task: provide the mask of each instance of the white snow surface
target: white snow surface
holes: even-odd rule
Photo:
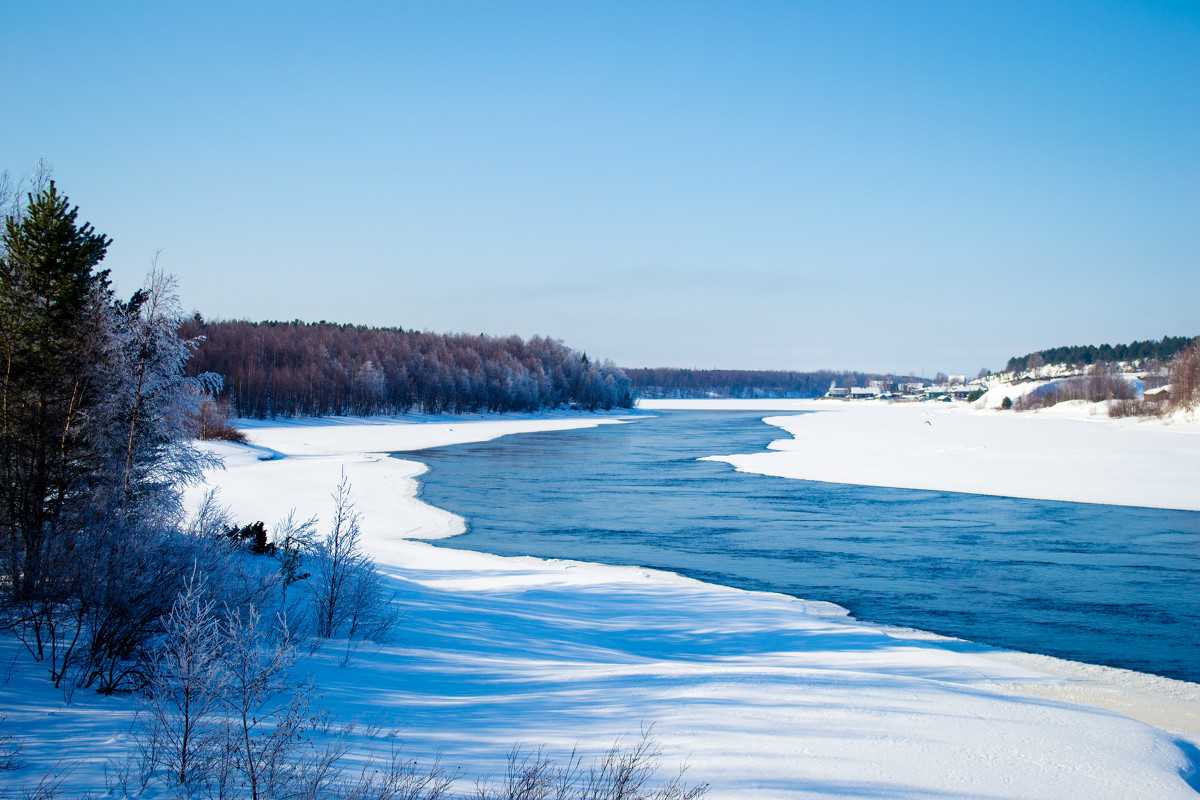
[[[218,445],[228,469],[208,476],[239,520],[273,522],[290,510],[328,517],[331,492],[344,468],[364,520],[364,537],[405,614],[400,635],[392,645],[363,645],[343,669],[336,643],[301,662],[322,692],[318,702],[338,716],[400,724],[407,753],[462,767],[464,791],[477,774],[502,772],[505,751],[516,741],[566,754],[575,744],[590,755],[650,724],[664,751],[664,771],[688,761],[690,781],[710,783],[712,798],[1186,798],[1200,785],[1200,685],[979,647],[967,642],[858,624],[830,603],[724,588],[650,570],[528,558],[506,558],[436,547],[408,537],[453,535],[462,522],[416,497],[418,466],[385,453],[526,432],[620,422],[619,417],[579,417],[348,421],[246,425],[254,446]],[[27,742],[28,768],[0,779],[27,786],[62,757],[84,760],[65,779],[68,789],[102,789],[105,760],[128,746],[132,701],[78,693],[70,706],[26,665],[0,677],[0,708]],[[924,424],[923,412],[856,409],[782,420],[802,432],[812,419],[862,432],[853,447],[891,425]],[[971,419],[992,430],[988,416],[937,409],[933,426],[969,432]],[[363,735],[352,758],[374,745]],[[1106,443],[1104,428],[1082,423]],[[976,462],[1000,474],[996,459]]]
[[[711,460],[728,462],[740,471],[816,481],[1172,509],[1200,510],[1200,423],[1181,413],[1165,420],[1150,418],[1109,419],[1104,403],[1066,402],[1038,411],[1012,412],[983,407],[989,400],[986,394],[976,408],[965,403],[816,400],[748,401],[641,401],[640,408],[744,409],[786,411],[792,414],[765,416],[765,421],[790,435],[770,444],[768,452],[713,456]],[[1004,392],[1017,396],[1020,385]]]

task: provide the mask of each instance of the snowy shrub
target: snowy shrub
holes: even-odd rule
[[[310,574],[303,571],[303,561],[305,556],[313,552],[317,543],[317,518],[313,517],[303,522],[296,522],[293,512],[289,512],[288,516],[276,525],[272,540],[273,548],[272,555],[281,563],[279,568],[284,590],[295,582],[307,579]]]
[[[137,742],[136,767],[118,770],[123,791],[144,787],[153,779],[190,793],[219,797],[269,798],[291,796],[285,789],[306,780],[305,766],[316,762],[301,753],[306,746],[306,733],[316,726],[317,716],[309,711],[310,693],[307,682],[293,679],[290,672],[296,658],[284,620],[268,626],[254,607],[234,608],[219,602],[202,575],[191,577],[166,617],[166,635],[157,651],[150,680],[140,704],[135,736]]]
[[[217,502],[217,489],[211,489],[205,492],[199,505],[183,527],[184,533],[193,538],[216,543],[233,524],[229,510]]]
[[[650,785],[659,767],[662,749],[646,730],[635,744],[625,746],[619,738],[602,757],[585,768],[576,752],[571,753],[564,765],[558,765],[542,750],[529,751],[516,747],[509,751],[507,772],[502,783],[498,786],[486,781],[477,784],[472,800],[693,800],[707,794],[708,784],[689,786],[682,780],[685,768],[659,786]]]
[[[226,575],[232,594],[255,596],[263,593],[262,581],[240,569],[224,551],[177,532],[151,527],[137,521],[116,519],[76,533],[67,549],[56,545],[44,549],[44,563],[53,567],[54,580],[33,597],[10,598],[0,609],[4,626],[23,643],[28,654],[46,668],[51,682],[69,695],[77,688],[89,688],[105,693],[135,689],[146,681],[145,660],[180,589],[197,565],[210,573]]]
[[[458,773],[444,766],[436,757],[429,766],[423,766],[418,760],[405,757],[399,750],[392,750],[387,757],[371,757],[357,774],[346,776],[335,768],[336,776],[326,782],[323,794],[311,797],[328,797],[337,800],[452,800],[451,788]]]
[[[220,631],[225,644],[223,700],[228,715],[226,741],[230,749],[228,762],[233,767],[238,783],[254,798],[282,796],[284,788],[295,783],[299,760],[294,754],[315,719],[309,709],[310,695],[307,683],[294,681],[289,674],[296,658],[285,622],[281,620],[266,630],[256,610],[251,606],[243,613],[236,610],[226,612]]]
[[[142,697],[134,729],[135,749],[125,761],[109,765],[109,792],[125,796],[156,795],[151,784],[165,786],[173,795],[260,800],[283,798],[406,798],[428,800],[442,799],[455,776],[435,760],[429,769],[392,751],[387,758],[369,757],[357,773],[347,773],[340,762],[349,750],[348,738],[357,731],[354,723],[338,727],[310,708],[312,689],[308,681],[295,678],[292,671],[297,658],[286,623],[281,618],[269,625],[252,605],[237,610],[217,601],[204,576],[194,575],[167,614],[166,635],[157,651],[151,680]]]
[[[207,590],[203,576],[194,576],[177,598],[166,619],[166,636],[157,653],[148,687],[139,710],[137,737],[139,754],[146,767],[142,774],[148,776],[157,770],[170,782],[184,788],[208,785],[216,772],[222,756],[224,720],[222,713],[226,677],[224,673],[222,631],[217,602]]]
[[[72,677],[80,686],[92,688],[106,694],[144,684],[144,659],[153,640],[163,630],[163,618],[171,609],[176,594],[196,565],[198,556],[212,562],[189,541],[176,534],[156,535],[153,530],[111,528],[96,532],[80,552],[80,579],[77,593],[85,637],[79,671]]]
[[[268,542],[266,527],[262,521],[257,521],[238,528],[236,525],[231,525],[225,529],[225,536],[232,542],[239,545],[244,545],[251,554],[258,555],[273,555],[275,549],[273,543]]]
[[[203,399],[191,418],[193,435],[202,440],[221,440],[244,444],[248,443],[247,435],[231,424],[232,410],[231,401],[227,398],[215,398],[208,394]]]
[[[306,580],[312,601],[314,633],[321,638],[331,638],[340,634],[353,638],[384,639],[397,619],[373,560],[363,552],[361,544],[360,517],[351,500],[349,482],[344,473],[333,495],[334,511],[328,536],[314,544],[308,561],[311,574]]]
[[[0,771],[19,770],[25,765],[21,757],[23,746],[22,742],[10,731],[5,729],[6,715],[0,713]]]
[[[1038,388],[1019,399],[1013,407],[1017,410],[1029,410],[1052,407],[1058,403],[1073,400],[1084,400],[1088,402],[1117,401],[1132,401],[1136,399],[1136,387],[1109,364],[1096,364],[1089,368],[1086,374],[1055,381]]]
[[[1169,367],[1170,389],[1170,403],[1172,410],[1178,409],[1193,411],[1200,406],[1200,339],[1197,339],[1188,347],[1177,354],[1172,360]]]
[[[469,795],[455,794],[454,784],[460,774],[435,758],[426,763],[404,756],[395,745],[396,730],[385,730],[386,755],[371,754],[353,771],[343,764],[353,736],[376,738],[382,726],[337,725],[311,709],[312,685],[293,674],[298,657],[286,622],[280,617],[269,623],[252,605],[236,609],[218,600],[204,575],[191,575],[166,616],[165,630],[134,726],[135,749],[124,762],[109,764],[109,792],[129,797],[159,794],[159,786],[178,796],[264,800],[291,798],[454,800],[690,800],[703,796],[708,787],[685,785],[682,770],[660,785],[653,784],[662,752],[647,730],[631,747],[618,740],[604,755],[588,766],[573,752],[561,767],[541,750],[527,751],[515,746],[509,753],[507,774],[499,781],[480,780]]]
[[[1158,404],[1150,403],[1136,399],[1121,399],[1112,401],[1108,404],[1107,413],[1110,418],[1121,418],[1133,416],[1154,416],[1159,414],[1162,409]]]

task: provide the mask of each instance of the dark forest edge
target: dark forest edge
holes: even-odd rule
[[[198,313],[179,330],[184,339],[204,338],[189,366],[189,375],[215,373],[225,377],[222,398],[235,416],[258,418],[344,415],[367,416],[419,412],[430,413],[531,412],[562,408],[593,410],[633,406],[630,382],[624,372],[610,361],[594,362],[554,338],[445,334],[332,323],[205,321]]]
[[[1005,367],[1005,372],[1018,372],[1028,369],[1035,369],[1046,364],[1061,364],[1081,367],[1096,364],[1113,364],[1121,362],[1136,362],[1149,365],[1151,361],[1165,364],[1195,341],[1197,337],[1191,336],[1170,337],[1165,335],[1161,340],[1147,340],[1115,345],[1103,344],[1099,346],[1090,345],[1061,346],[1010,358]]]
[[[875,381],[890,385],[901,382],[918,380],[913,376],[900,376],[848,371],[821,370],[809,372],[762,370],[701,370],[674,368],[624,368],[633,392],[637,396],[651,398],[703,398],[770,399],[793,398],[800,399],[822,397],[832,384],[845,387],[866,386]]]

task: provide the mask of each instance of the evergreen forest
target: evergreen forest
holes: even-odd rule
[[[1010,358],[1005,367],[1006,371],[1013,372],[1028,368],[1032,365],[1047,364],[1065,364],[1079,367],[1097,364],[1110,364],[1118,362],[1140,362],[1155,361],[1166,363],[1192,343],[1196,337],[1187,336],[1175,337],[1165,336],[1160,340],[1147,340],[1115,345],[1103,344],[1099,346],[1091,345],[1061,346]]]
[[[857,372],[823,370],[810,372],[755,370],[700,370],[673,368],[627,368],[623,371],[628,377],[633,392],[638,396],[652,398],[700,398],[711,397],[745,399],[813,398],[823,396],[833,383],[843,387],[865,386],[876,380],[890,384],[915,378]]]

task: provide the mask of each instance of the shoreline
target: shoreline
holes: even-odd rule
[[[614,624],[624,614],[635,614],[634,626],[643,631],[647,620],[664,617],[661,644],[691,630],[690,637],[712,638],[704,629],[751,627],[762,632],[763,646],[750,643],[731,663],[720,649],[679,656],[663,667],[668,673],[695,677],[667,691],[674,699],[661,709],[646,698],[661,694],[663,676],[623,683],[604,713],[633,723],[658,708],[656,733],[670,752],[702,751],[706,758],[719,758],[721,768],[696,774],[705,780],[724,783],[726,789],[749,785],[752,776],[780,769],[798,781],[788,796],[805,796],[800,788],[812,767],[787,760],[798,746],[833,757],[824,738],[841,724],[821,723],[809,733],[789,732],[779,719],[761,718],[759,695],[747,696],[713,718],[701,699],[718,686],[741,686],[739,677],[749,667],[764,687],[765,696],[796,697],[782,704],[793,716],[807,693],[832,692],[854,726],[900,701],[894,692],[926,696],[923,705],[934,718],[961,702],[984,703],[975,713],[993,723],[976,730],[974,723],[958,721],[949,740],[911,716],[893,733],[909,755],[887,762],[914,778],[933,771],[963,740],[984,742],[991,731],[1027,730],[1014,720],[1053,712],[1090,725],[1112,726],[1118,752],[1101,757],[1124,780],[1132,762],[1122,762],[1129,742],[1137,738],[1121,719],[1153,725],[1162,741],[1200,744],[1200,684],[982,646],[917,631],[889,629],[852,620],[844,608],[777,594],[758,593],[693,580],[666,572],[515,556],[514,559],[434,546],[410,538],[417,535],[453,536],[456,517],[420,501],[418,478],[424,466],[381,454],[546,429],[589,427],[619,421],[619,416],[306,423],[247,426],[259,449],[242,452],[214,482],[234,491],[217,499],[241,514],[272,520],[259,499],[264,494],[277,506],[299,505],[298,514],[317,513],[342,468],[347,470],[361,512],[365,545],[383,572],[419,593],[436,592],[470,614],[492,619],[492,603],[528,614],[530,602],[567,626],[566,631]],[[550,670],[555,674],[624,673],[645,657],[632,655],[571,656],[553,669],[543,663],[518,684]],[[563,741],[563,732],[550,722],[525,720],[513,707],[521,741]],[[1083,794],[1076,785],[1066,796],[1128,796],[1127,792],[1092,788]],[[962,785],[934,781],[908,797],[928,791],[963,791]],[[419,726],[418,741],[439,741],[432,718]],[[466,661],[494,659],[473,649],[507,644],[463,645]],[[1136,769],[1153,771],[1147,765],[1159,757],[1140,747]],[[697,615],[691,607],[741,608],[732,618],[724,610]],[[736,752],[716,755],[736,727]],[[1073,721],[1053,735],[1068,740],[1080,730]],[[844,778],[860,768],[821,764]],[[610,610],[608,624],[592,616],[597,603]],[[612,600],[638,596],[636,612]],[[585,645],[609,650],[607,634]],[[873,674],[871,691],[851,688]],[[408,699],[437,706],[446,701],[434,697]],[[875,737],[866,731],[855,734],[864,746]],[[1101,724],[1093,714],[1122,713]],[[768,643],[781,637],[792,644],[780,648]],[[538,603],[546,595],[559,600],[544,607]],[[755,796],[755,791],[713,796]],[[275,456],[270,461],[257,461],[262,452]],[[1174,774],[1194,768],[1181,762]]]
[[[764,411],[764,422],[779,428],[787,435],[770,443],[767,452],[708,457],[731,464],[738,471],[813,481],[945,492],[1200,512],[1200,422],[1133,418],[1109,419],[1099,404],[1065,403],[1040,411],[1012,412],[973,407],[961,402],[885,403],[873,401],[787,400],[772,401],[676,400],[640,402],[638,408],[693,410],[738,409]]]

